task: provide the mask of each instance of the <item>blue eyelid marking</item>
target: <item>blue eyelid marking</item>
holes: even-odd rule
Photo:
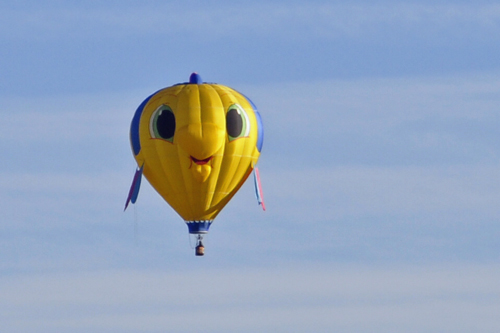
[[[139,125],[142,114],[144,110],[145,105],[148,103],[152,96],[156,94],[158,92],[155,92],[155,93],[151,95],[143,101],[137,109],[135,113],[131,123],[130,134],[130,140],[133,151],[135,156],[139,154],[141,147],[139,136]]]
[[[264,130],[261,116],[256,106],[252,101],[251,99],[244,95],[244,96],[251,105],[254,111],[256,118],[258,130],[257,147],[258,151],[261,152],[263,144],[264,136]]]

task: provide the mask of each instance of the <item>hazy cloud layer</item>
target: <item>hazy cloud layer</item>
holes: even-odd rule
[[[477,331],[493,333],[500,323],[497,313],[500,309],[499,268],[495,265],[397,266],[382,267],[356,266],[317,267],[305,265],[262,269],[185,271],[172,272],[166,271],[130,270],[90,272],[81,274],[65,274],[23,275],[15,278],[7,276],[0,277],[0,309],[2,314],[0,328],[7,331],[70,331],[74,332],[103,331],[133,332],[137,331],[158,332],[166,331],[187,332],[198,330],[206,332],[254,332],[260,330],[283,332],[325,332],[333,330],[340,332],[371,332],[375,331],[394,332],[450,331],[459,332]]]
[[[499,219],[500,167],[496,128],[499,82],[493,75],[471,75],[462,78],[452,77],[413,79],[345,80],[279,85],[234,87],[249,95],[259,107],[264,120],[266,135],[260,166],[268,212],[263,213],[256,205],[251,184],[246,184],[217,220],[210,237],[217,252],[238,248],[233,254],[253,261],[259,253],[271,262],[285,258],[289,250],[299,261],[306,257],[313,261],[378,260],[440,261],[445,260],[496,260],[498,228],[494,222]],[[53,250],[44,250],[40,243],[38,262],[58,266],[69,264],[76,269],[87,267],[87,260],[68,263],[63,251],[50,258],[42,258],[81,233],[93,238],[102,232],[111,237],[114,250],[133,245],[135,236],[147,247],[132,255],[138,261],[149,252],[149,243],[177,254],[186,252],[187,238],[177,238],[186,231],[180,219],[145,182],[138,203],[138,220],[134,221],[133,213],[121,213],[135,167],[128,141],[128,126],[135,108],[149,92],[134,92],[121,95],[92,95],[28,101],[4,100],[11,110],[1,125],[2,147],[14,163],[4,160],[0,181],[3,191],[4,230],[17,233],[21,230],[29,235],[62,228],[67,234],[53,243]],[[13,269],[40,267],[27,252],[21,250],[19,259],[4,261],[4,265]],[[96,248],[87,245],[85,239],[80,241],[90,257],[95,258],[100,250],[111,244],[107,241]],[[13,253],[16,241],[6,237],[3,244]],[[139,235],[133,236],[134,223],[138,223]]]
[[[182,3],[135,2],[18,1],[0,4],[0,92],[0,189],[0,331],[110,331],[228,331],[381,332],[464,331],[497,332],[498,318],[500,160],[499,139],[500,71],[499,36],[500,7],[490,2],[355,2],[347,4],[310,1],[223,3],[187,1]],[[250,97],[259,107],[265,126],[264,149],[259,163],[267,208],[265,213],[256,204],[252,184],[247,182],[218,217],[205,240],[207,256],[195,258],[184,223],[145,181],[137,204],[122,212],[135,168],[128,137],[130,121],[138,104],[157,89],[187,80],[192,71],[199,71],[204,80],[229,85]]]
[[[438,31],[450,33],[461,38],[479,37],[477,31],[496,33],[500,26],[500,5],[488,3],[411,3],[390,1],[375,4],[371,3],[356,2],[349,4],[321,2],[313,2],[306,4],[298,2],[258,2],[250,4],[233,3],[222,6],[214,6],[210,3],[201,3],[184,6],[161,3],[151,7],[128,4],[119,7],[99,6],[77,8],[73,5],[53,7],[49,5],[34,4],[29,8],[5,8],[2,12],[2,24],[9,27],[11,33],[2,35],[6,39],[23,37],[33,39],[50,39],[73,35],[102,38],[122,36],[125,30],[135,35],[148,34],[177,34],[181,32],[216,39],[229,36],[236,37],[241,33],[259,35],[263,37],[287,37],[296,40],[312,36],[330,38],[371,36],[375,30],[396,26],[400,29],[428,34]],[[478,30],[471,32],[471,26]]]

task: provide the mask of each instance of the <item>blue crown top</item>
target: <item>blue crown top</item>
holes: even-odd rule
[[[189,84],[202,84],[203,82],[200,75],[197,73],[195,72],[190,75]]]

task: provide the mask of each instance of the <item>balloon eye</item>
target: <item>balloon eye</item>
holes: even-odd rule
[[[176,124],[175,119],[173,112],[168,105],[162,105],[154,112],[151,118],[150,129],[151,136],[154,138],[163,139],[170,142],[173,142]]]
[[[248,117],[245,111],[238,105],[235,104],[230,106],[228,111],[226,115],[226,127],[229,138],[229,141],[231,141],[241,137],[247,137],[249,134],[249,129],[250,129]]]

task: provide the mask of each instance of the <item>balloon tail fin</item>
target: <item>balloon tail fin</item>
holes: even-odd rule
[[[139,193],[141,181],[143,170],[143,165],[139,168],[137,168],[132,182],[126,202],[125,206],[124,211],[126,210],[130,202],[134,205],[136,201]]]
[[[264,211],[266,210],[264,201],[263,196],[262,188],[261,184],[259,171],[257,167],[255,167],[254,170],[254,177],[255,193],[258,204],[262,206],[262,208]]]

